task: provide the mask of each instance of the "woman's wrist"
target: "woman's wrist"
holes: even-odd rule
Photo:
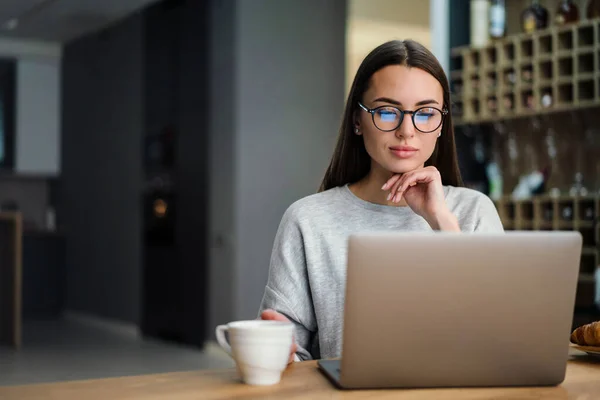
[[[444,211],[437,213],[426,219],[428,223],[433,230],[441,231],[456,232],[460,232],[460,227],[457,219],[455,215],[450,212],[450,210],[444,210]]]

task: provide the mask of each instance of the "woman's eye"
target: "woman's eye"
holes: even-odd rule
[[[419,111],[419,112],[415,114],[415,122],[418,123],[425,123],[429,121],[435,117],[435,111],[433,112],[429,112]]]
[[[387,110],[383,109],[377,111],[378,117],[383,121],[394,121],[397,117],[397,112],[394,110]]]

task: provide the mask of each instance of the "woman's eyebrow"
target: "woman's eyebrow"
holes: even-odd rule
[[[436,100],[432,99],[426,99],[428,100],[423,100],[416,103],[415,105],[418,106],[430,104],[439,104]]]
[[[382,97],[375,99],[374,102],[384,102],[396,105],[400,105],[402,104],[398,101],[390,98],[385,97]]]
[[[376,99],[375,98],[374,102],[384,102],[400,106],[403,105],[399,101],[389,98],[385,97],[381,97]],[[432,99],[428,99],[424,100],[421,100],[414,105],[418,106],[430,104],[439,104],[436,100]]]

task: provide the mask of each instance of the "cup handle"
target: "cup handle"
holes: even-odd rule
[[[219,344],[230,356],[232,356],[232,352],[231,347],[227,341],[225,336],[225,332],[229,329],[227,325],[218,325],[215,332],[216,333],[216,337]]]

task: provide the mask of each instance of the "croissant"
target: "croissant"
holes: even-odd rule
[[[600,320],[592,323],[584,325],[574,330],[571,336],[570,341],[575,344],[583,346],[600,346]]]

